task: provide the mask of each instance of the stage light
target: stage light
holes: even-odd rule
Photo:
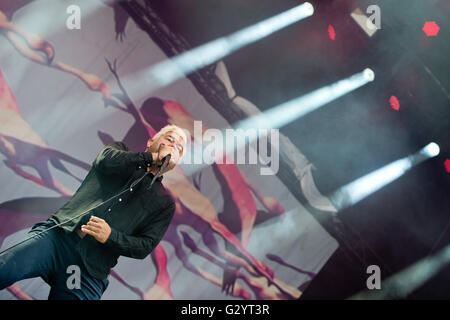
[[[450,173],[450,159],[446,159],[444,163],[444,166],[447,172]]]
[[[389,102],[392,108],[393,109],[397,111],[400,109],[400,105],[399,101],[396,96],[391,96],[389,100]]]
[[[313,15],[314,11],[314,8],[312,4],[308,2],[305,2],[303,5],[304,8],[303,9],[305,12],[305,14],[310,15],[308,16]]]
[[[440,149],[438,145],[436,143],[432,142],[433,143],[430,143],[421,150],[421,152],[430,157],[433,157],[439,155],[440,151]]]
[[[329,37],[331,40],[335,40],[336,36],[336,33],[332,25],[329,25],[328,27],[328,31]]]
[[[188,51],[175,57],[166,60],[151,67],[143,72],[143,74],[133,75],[134,78],[140,79],[144,78],[148,81],[145,87],[145,94],[172,83],[177,80],[195,71],[213,63],[241,48],[268,36],[273,33],[294,23],[310,16],[314,13],[314,8],[310,3],[306,2],[301,5],[295,7],[282,13],[236,32],[232,34],[215,40]]]
[[[247,145],[252,143],[259,137],[260,141],[267,138],[266,135],[270,134],[271,145],[277,148],[275,144],[278,137],[276,130],[301,117],[350,92],[366,84],[374,78],[373,71],[369,69],[365,70],[333,84],[324,87],[307,94],[274,107],[266,111],[235,123],[232,127],[224,128],[218,131],[222,132],[220,136],[228,136],[224,133],[231,129],[235,132],[240,131],[239,137],[236,143],[228,143],[230,139],[226,139],[225,148],[223,144],[218,148],[211,148],[208,146],[205,148],[198,147],[192,156],[195,159],[205,158],[204,150],[214,149],[214,159],[208,159],[207,163],[190,170],[190,174],[215,161],[222,160],[224,154],[229,155],[233,158],[235,152],[242,155],[242,151]],[[190,163],[200,164],[202,161],[192,161],[189,156],[188,152],[181,163],[192,164]],[[201,135],[202,130],[199,130],[199,135]],[[214,139],[215,142],[222,139]],[[260,145],[260,151],[262,146]]]
[[[370,81],[374,81],[375,77],[375,74],[372,69],[368,68],[366,68],[363,72],[364,76],[366,80],[372,82]]]
[[[298,98],[274,107],[265,112],[239,122],[234,126],[237,128],[247,129],[250,128],[279,128],[317,109],[366,84],[374,79],[374,72],[368,68],[363,71],[352,76],[314,91]]]
[[[427,21],[422,28],[425,33],[428,37],[437,36],[438,32],[439,32],[440,28],[435,21]]]
[[[329,196],[330,198],[337,208],[338,210],[342,210],[355,204],[372,194],[401,176],[414,166],[430,158],[437,156],[439,153],[439,146],[435,143],[432,142],[415,154],[406,157],[393,162],[352,182],[340,188]]]

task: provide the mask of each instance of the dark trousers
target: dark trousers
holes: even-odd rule
[[[48,299],[51,300],[99,300],[110,282],[106,279],[102,280],[90,276],[85,267],[78,252],[76,250],[75,245],[82,239],[74,232],[69,234],[59,227],[57,227],[51,230],[23,243],[0,255],[0,291],[20,280],[37,277],[41,277],[51,288]],[[28,235],[31,236],[54,225],[53,221],[46,221],[35,224]],[[79,282],[81,289],[76,289]],[[78,283],[75,279],[79,279]]]

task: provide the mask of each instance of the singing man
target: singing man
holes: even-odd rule
[[[163,174],[172,169],[178,164],[184,153],[187,141],[185,131],[174,125],[169,125],[164,127],[147,142],[147,147],[144,152],[131,152],[123,142],[113,142],[108,145],[98,154],[90,170],[79,188],[69,201],[45,221],[35,224],[29,232],[29,237],[52,227],[54,228],[18,245],[0,255],[0,291],[22,279],[40,277],[51,287],[48,299],[71,300],[84,299],[99,300],[109,284],[107,278],[111,270],[117,263],[119,256],[143,259],[149,255],[162,239],[173,217],[176,203],[162,184]],[[169,153],[170,159],[168,165],[149,189],[150,184]],[[76,275],[79,270],[79,283],[68,281],[69,277]],[[149,173],[133,188],[133,183],[146,174]],[[77,218],[83,211],[88,214]],[[120,197],[113,197],[121,193]]]

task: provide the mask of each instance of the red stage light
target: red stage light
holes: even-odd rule
[[[398,111],[400,108],[399,100],[394,96],[391,96],[389,102],[391,106],[394,110]]]
[[[331,40],[335,40],[335,38],[336,34],[334,29],[332,25],[329,25],[328,28],[328,33]]]
[[[450,173],[450,159],[446,159],[446,162],[445,160],[444,165],[446,169],[446,171]]]
[[[427,21],[424,25],[423,30],[428,37],[433,36],[437,36],[438,33],[440,28],[434,21]]]

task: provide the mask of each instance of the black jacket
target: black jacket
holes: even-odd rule
[[[149,191],[147,188],[154,176],[150,173],[131,191],[127,191],[120,197],[91,211],[85,216],[74,220],[62,226],[65,231],[72,232],[89,221],[91,215],[97,216],[105,220],[111,228],[111,233],[104,245],[88,234],[77,243],[77,248],[89,273],[96,278],[103,279],[107,277],[111,268],[115,266],[120,255],[142,260],[150,254],[163,237],[175,212],[175,202],[161,183],[162,177],[157,179]],[[140,152],[130,152],[123,142],[113,142],[106,146],[99,154],[94,161],[91,169],[79,188],[70,200],[54,214],[49,219],[58,223],[63,222],[81,213],[87,209],[92,208],[124,190],[129,188],[133,182],[143,176],[146,171],[146,166],[152,164],[153,160],[150,153]]]

